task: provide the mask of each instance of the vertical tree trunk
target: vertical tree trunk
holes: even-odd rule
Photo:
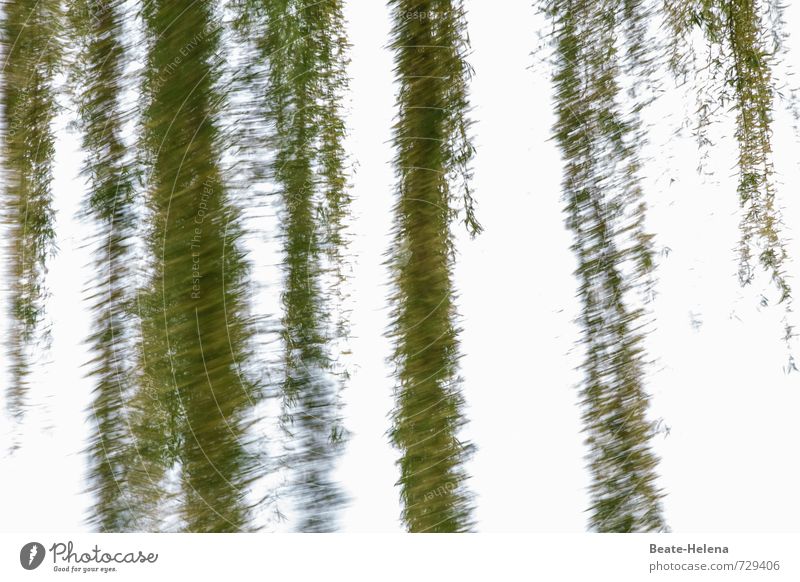
[[[625,117],[619,110],[620,89],[618,79],[621,69],[637,56],[640,34],[623,19],[623,4],[613,0],[600,4],[578,0],[555,1],[548,6],[554,25],[557,66],[555,77],[557,120],[555,132],[565,163],[563,184],[568,226],[573,232],[582,313],[580,317],[585,353],[582,400],[589,453],[589,468],[592,475],[590,529],[603,532],[659,531],[665,528],[660,501],[663,495],[655,483],[657,459],[650,447],[651,426],[645,417],[649,399],[644,387],[645,360],[642,331],[645,324],[643,309],[635,306],[633,291],[645,285],[652,264],[649,234],[644,233],[644,208],[637,176],[638,162],[635,113]],[[618,45],[629,47],[629,52],[619,55]]]
[[[150,47],[147,76],[146,144],[151,166],[149,204],[154,226],[149,242],[154,274],[144,299],[146,312],[144,350],[148,357],[147,372],[156,389],[150,406],[163,405],[163,448],[156,452],[178,457],[183,497],[181,512],[184,530],[194,532],[240,531],[249,528],[248,485],[255,476],[254,455],[249,446],[247,429],[256,395],[248,378],[247,267],[238,245],[242,234],[236,207],[228,199],[220,170],[216,113],[220,100],[215,85],[220,57],[219,18],[214,1],[195,1],[188,10],[184,4],[168,0],[154,0],[145,6],[144,13]]]
[[[134,453],[126,404],[133,391],[131,327],[132,312],[130,308],[132,280],[130,245],[134,234],[133,184],[125,145],[122,140],[124,117],[121,100],[124,83],[125,52],[122,25],[126,13],[120,0],[92,0],[72,3],[69,13],[72,37],[81,48],[75,68],[77,93],[75,98],[83,131],[83,147],[88,158],[83,173],[89,180],[90,190],[85,210],[98,227],[95,269],[97,277],[93,283],[92,308],[95,316],[92,349],[91,374],[95,383],[94,396],[89,419],[94,428],[90,447],[91,465],[89,479],[96,498],[90,521],[104,532],[128,531],[136,528],[138,509],[130,495],[127,475]]]
[[[400,451],[400,481],[404,521],[410,532],[456,532],[468,530],[472,524],[471,498],[465,486],[466,475],[462,466],[473,448],[456,437],[465,420],[457,370],[459,351],[452,279],[453,246],[449,223],[456,212],[450,186],[453,176],[468,180],[471,149],[468,139],[466,84],[470,73],[463,56],[467,48],[461,3],[448,0],[412,1],[391,1],[394,23],[392,47],[395,52],[396,76],[399,85],[398,118],[394,129],[398,199],[395,211],[395,242],[392,265],[396,282],[394,335],[398,382],[391,438]],[[477,231],[467,188],[465,221]]]

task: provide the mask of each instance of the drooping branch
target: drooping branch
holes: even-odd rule
[[[781,3],[753,0],[673,0],[667,3],[667,15],[674,47],[685,43],[693,30],[700,28],[708,43],[709,56],[707,64],[712,70],[712,79],[719,83],[711,92],[723,103],[731,103],[736,113],[736,138],[739,146],[738,167],[739,176],[737,189],[742,213],[740,223],[741,239],[739,245],[739,278],[742,285],[750,284],[756,276],[753,262],[757,262],[770,277],[778,292],[778,303],[782,303],[786,312],[784,340],[789,344],[795,334],[790,319],[792,310],[792,291],[786,271],[788,255],[780,206],[777,201],[774,171],[772,160],[772,128],[775,87],[773,72],[775,50],[780,50],[784,35]],[[685,62],[681,72],[691,70]]]

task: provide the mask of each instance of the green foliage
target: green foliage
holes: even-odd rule
[[[143,5],[148,47],[145,87],[144,138],[150,172],[147,202],[152,228],[148,236],[152,276],[139,298],[142,311],[142,382],[134,403],[135,434],[141,453],[136,480],[156,496],[167,471],[175,466],[180,473],[182,527],[191,532],[239,531],[249,529],[250,505],[247,496],[249,484],[257,475],[257,464],[248,429],[259,390],[249,378],[250,347],[248,269],[240,247],[242,234],[238,210],[228,197],[221,175],[217,113],[220,102],[216,86],[219,68],[220,34],[215,1],[201,0],[190,7],[168,0],[156,0]]]
[[[451,185],[454,181],[463,192],[463,221],[473,234],[481,230],[473,211],[468,181],[473,150],[469,137],[467,85],[471,71],[464,58],[467,47],[464,12],[460,2],[448,0],[397,0],[390,2],[393,14],[392,48],[395,53],[395,74],[399,87],[397,120],[394,127],[395,161],[398,195],[395,210],[395,239],[391,261],[395,282],[393,336],[398,379],[391,437],[400,451],[400,482],[404,522],[411,532],[459,532],[472,528],[471,497],[466,488],[463,464],[474,448],[456,438],[465,421],[457,368],[459,356],[452,276],[454,248],[449,226],[457,214],[458,201]]]
[[[608,0],[600,4],[584,0],[554,0],[545,7],[552,21],[556,60],[555,84],[557,121],[554,132],[564,158],[563,190],[566,201],[567,224],[574,235],[573,249],[577,259],[578,294],[583,307],[580,320],[584,350],[582,401],[589,466],[592,475],[590,529],[602,532],[632,532],[657,531],[665,529],[660,502],[662,494],[655,484],[657,459],[650,447],[651,428],[646,416],[648,398],[644,386],[646,360],[643,345],[644,310],[636,305],[635,291],[647,288],[653,263],[650,236],[644,230],[645,207],[638,179],[637,126],[635,112],[625,117],[620,106],[622,72],[648,65],[640,53],[647,26],[646,10],[635,23],[628,18],[631,10],[643,10],[641,3]],[[647,68],[637,70],[640,77],[648,73]]]
[[[89,452],[91,456],[90,480],[96,499],[90,520],[102,531],[113,532],[133,529],[141,508],[135,510],[126,478],[133,454],[126,402],[133,391],[131,357],[132,311],[130,307],[132,274],[129,265],[132,259],[129,247],[134,236],[135,219],[131,170],[122,136],[125,119],[120,100],[124,87],[125,48],[122,41],[122,22],[126,14],[121,0],[82,0],[71,3],[68,16],[71,39],[79,49],[74,68],[75,100],[83,133],[83,145],[87,158],[83,173],[89,181],[90,192],[85,209],[98,227],[95,255],[96,278],[93,282],[92,307],[95,315],[94,330],[91,340],[94,356],[90,363],[95,389],[90,418],[94,430]]]
[[[279,192],[283,208],[284,279],[282,334],[284,344],[283,427],[290,440],[285,463],[291,471],[291,486],[299,514],[297,529],[304,532],[322,532],[335,530],[336,512],[343,502],[343,494],[331,474],[347,433],[342,425],[337,372],[331,354],[331,345],[338,335],[346,335],[346,320],[336,331],[328,315],[337,298],[341,299],[346,242],[345,224],[350,202],[346,181],[343,142],[345,130],[340,111],[341,94],[346,87],[347,48],[341,2],[334,0],[320,2],[244,0],[238,3],[241,27],[252,40],[250,61],[264,64],[266,80],[263,97],[253,108],[262,113],[261,135],[267,135],[265,144],[274,155],[267,173]],[[325,275],[332,275],[333,286],[325,287]],[[255,75],[261,73],[259,65],[253,65]],[[325,257],[332,266],[332,272],[325,266]]]
[[[673,70],[685,74],[689,69],[689,36],[694,29],[701,29],[709,45],[708,66],[719,86],[709,90],[722,105],[731,104],[736,113],[736,137],[739,147],[738,170],[739,174],[738,195],[743,212],[740,224],[741,236],[739,247],[739,279],[743,286],[754,280],[753,254],[779,292],[779,303],[784,303],[787,314],[785,340],[790,341],[794,334],[788,319],[792,309],[792,293],[784,265],[788,258],[780,208],[776,202],[774,171],[772,160],[772,135],[773,103],[776,90],[772,72],[776,51],[782,47],[782,7],[779,3],[754,0],[676,0],[668,3],[666,12],[671,29],[673,48]],[[701,126],[707,125],[709,107],[704,107],[700,122]]]
[[[60,63],[61,21],[60,4],[52,0],[33,2],[13,0],[5,3],[1,31],[5,57],[2,98],[5,132],[5,158],[6,181],[4,192],[4,216],[9,228],[9,264],[11,319],[14,331],[8,339],[11,378],[8,390],[8,407],[11,414],[19,418],[24,414],[26,383],[29,367],[27,352],[37,336],[42,319],[46,294],[44,279],[47,257],[55,251],[54,218],[51,189],[54,140],[51,123],[56,113],[56,104],[53,92],[53,80]]]

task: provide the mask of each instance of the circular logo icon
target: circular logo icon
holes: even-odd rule
[[[29,542],[23,546],[20,552],[20,562],[23,568],[27,570],[33,570],[40,566],[45,557],[45,549],[43,545],[37,542]]]

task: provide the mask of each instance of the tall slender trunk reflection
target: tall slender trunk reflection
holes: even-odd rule
[[[142,297],[145,382],[140,402],[138,438],[147,454],[142,458],[149,474],[160,474],[175,463],[180,471],[182,527],[189,532],[243,531],[249,528],[250,503],[247,490],[257,468],[248,430],[257,394],[247,372],[249,355],[247,265],[240,249],[241,228],[237,209],[228,198],[220,169],[216,115],[220,100],[216,88],[220,52],[219,35],[220,18],[214,1],[200,0],[190,6],[169,0],[154,0],[143,7],[149,46],[146,86],[145,138],[151,172],[148,201],[153,223],[149,244],[154,274]]]
[[[657,459],[650,446],[652,428],[645,415],[650,400],[644,386],[646,359],[643,346],[644,310],[636,305],[635,291],[647,285],[652,265],[650,237],[643,228],[645,208],[638,179],[637,122],[635,110],[626,115],[620,109],[622,68],[638,62],[646,19],[631,20],[625,16],[640,3],[611,0],[600,4],[579,0],[556,0],[546,6],[553,21],[557,63],[555,77],[557,123],[554,131],[565,160],[563,184],[568,226],[574,234],[573,248],[578,261],[577,277],[582,308],[580,320],[584,350],[582,399],[589,467],[592,475],[590,529],[603,532],[631,532],[664,530],[661,503],[663,494],[656,484]]]
[[[458,203],[450,185],[457,180],[464,193],[464,221],[473,233],[480,229],[474,217],[468,183],[472,147],[469,141],[467,84],[470,73],[464,54],[468,49],[462,3],[448,0],[413,1],[398,0],[389,3],[393,13],[392,48],[395,54],[396,78],[399,85],[398,112],[394,133],[398,197],[395,212],[395,239],[391,260],[396,285],[393,333],[398,380],[391,438],[400,451],[400,482],[404,522],[411,532],[456,532],[469,530],[473,524],[471,496],[465,485],[464,463],[472,451],[472,445],[458,440],[458,431],[466,422],[462,411],[464,404],[457,370],[459,355],[452,275],[454,249],[450,227]]]

